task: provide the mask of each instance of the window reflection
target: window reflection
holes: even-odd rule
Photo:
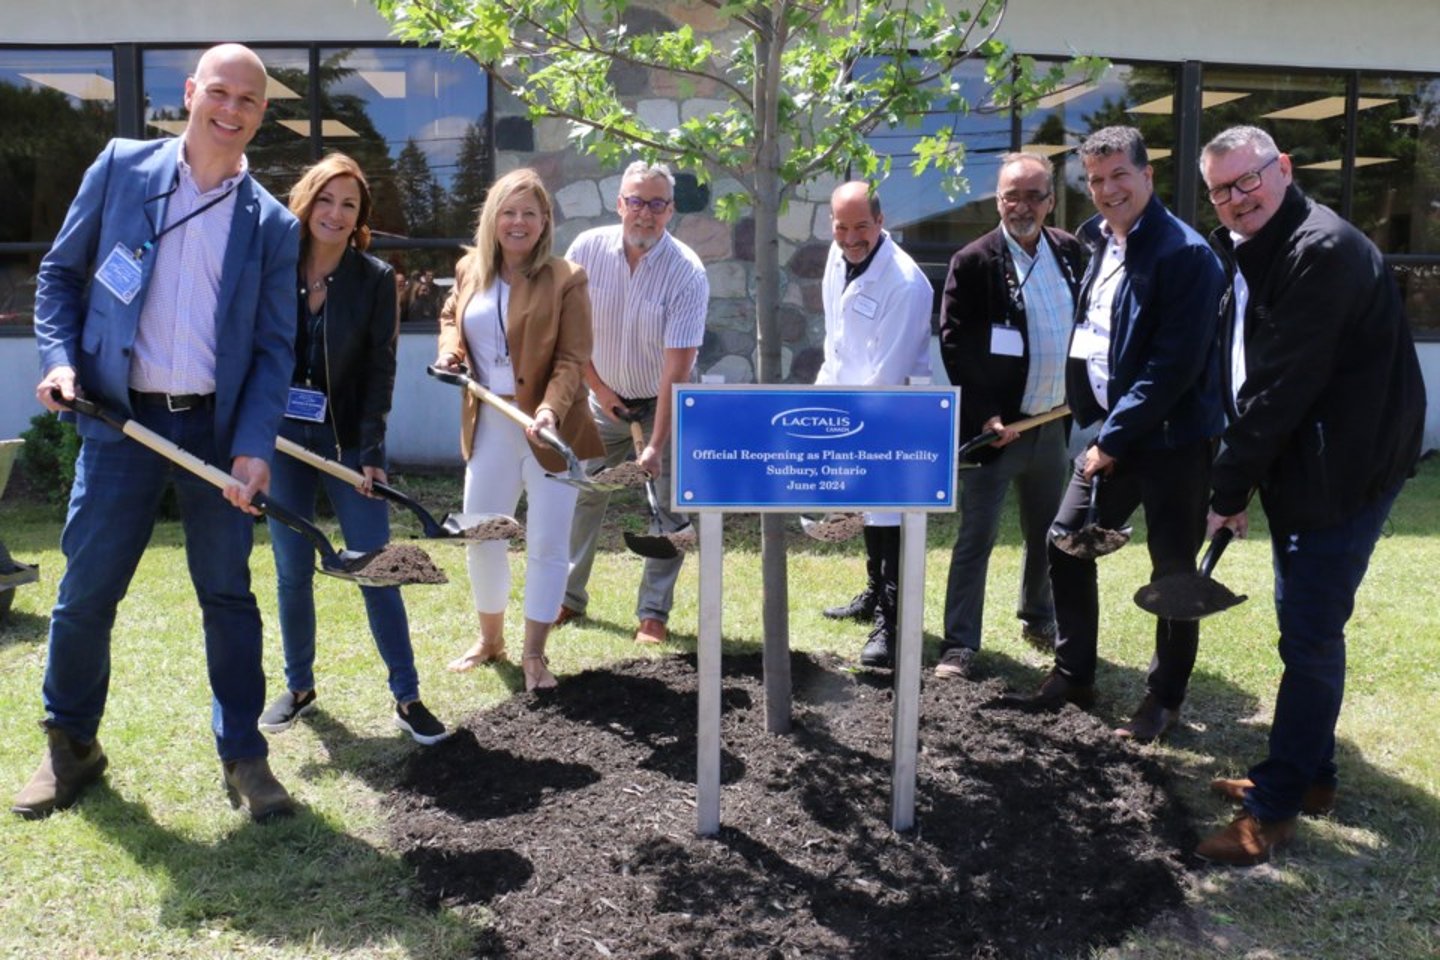
[[[1376,107],[1358,112],[1356,153],[1351,220],[1387,254],[1440,254],[1440,82],[1432,78],[1362,77],[1359,94],[1363,100],[1376,101]]]
[[[487,77],[472,63],[435,50],[399,48],[356,48],[339,50],[322,49],[320,85],[326,109],[325,148],[349,152],[365,170],[375,196],[373,224],[379,234],[416,238],[468,238],[473,231],[476,212],[491,178],[491,145],[486,122],[489,110]],[[453,254],[444,258],[453,264]]]
[[[1345,82],[1338,76],[1225,68],[1205,69],[1203,79],[1205,97],[1220,101],[1202,112],[1200,140],[1201,145],[1232,125],[1249,124],[1268,131],[1281,149],[1292,157],[1295,182],[1311,197],[1339,211],[1342,203],[1342,163],[1346,147],[1345,128]],[[1210,203],[1203,199],[1197,206],[1197,225],[1204,233],[1215,228],[1219,222]]]
[[[113,59],[109,50],[11,50],[0,50],[0,199],[0,243],[21,243],[50,240],[57,233],[87,167],[115,132]],[[33,318],[34,278],[41,251],[0,257],[0,326],[28,326]]]
[[[1068,86],[1042,99],[1021,121],[1021,149],[1046,154],[1064,174],[1062,188],[1057,190],[1053,224],[1072,233],[1096,212],[1086,187],[1084,167],[1075,149],[1092,132],[1111,125],[1134,126],[1142,132],[1154,173],[1154,185],[1157,196],[1173,209],[1176,186],[1174,151],[1176,123],[1174,113],[1175,72],[1171,67],[1113,64],[1096,83]]]
[[[246,154],[252,176],[284,203],[288,192],[312,157],[308,119],[309,63],[305,50],[255,47],[268,72],[266,115]],[[185,129],[184,86],[205,48],[144,51],[142,64],[146,134],[150,139],[178,135]]]

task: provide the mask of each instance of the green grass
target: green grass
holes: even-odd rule
[[[382,799],[398,760],[417,748],[390,727],[388,691],[353,585],[318,577],[320,715],[272,741],[272,764],[307,808],[300,818],[266,827],[250,826],[223,801],[213,749],[199,625],[176,524],[160,524],[114,627],[111,695],[101,737],[112,763],[105,783],[74,809],[37,824],[0,815],[0,957],[90,958],[353,957],[467,958],[484,913],[430,912],[415,902],[409,870],[384,844]],[[1362,589],[1350,631],[1348,691],[1339,731],[1343,782],[1339,817],[1303,823],[1296,846],[1267,868],[1195,873],[1190,913],[1141,930],[1108,957],[1435,957],[1440,949],[1440,611],[1434,579],[1440,567],[1440,464],[1432,460],[1401,497]],[[1217,575],[1250,602],[1206,622],[1183,732],[1155,753],[1172,769],[1199,833],[1224,823],[1229,810],[1204,791],[1211,776],[1239,773],[1262,754],[1280,668],[1275,652],[1268,542],[1259,529],[1227,553]],[[42,582],[19,589],[0,638],[0,798],[7,800],[27,779],[40,753],[39,702],[48,614],[63,561],[58,550],[59,525],[46,508],[12,500],[3,504],[3,538],[16,558],[42,566]],[[438,544],[429,551],[452,577],[448,586],[413,588],[406,592],[425,701],[445,720],[454,721],[513,694],[520,684],[518,667],[450,675],[442,665],[469,643],[474,631],[462,551]],[[1101,718],[1119,722],[1139,699],[1150,648],[1150,624],[1128,599],[1147,573],[1144,549],[1128,549],[1102,562]],[[864,630],[823,620],[818,608],[848,598],[862,583],[859,542],[825,546],[795,534],[790,560],[790,639],[794,649],[858,652]],[[552,636],[552,666],[560,676],[642,652],[630,643],[638,566],[610,529],[592,581],[591,617]],[[1020,642],[1012,611],[1020,561],[1012,515],[992,562],[983,667],[1024,688],[1038,681],[1048,663]],[[724,634],[729,652],[759,647],[762,592],[754,517],[726,520]],[[954,518],[941,515],[930,522],[925,618],[930,658],[937,640]],[[262,530],[252,564],[266,628],[267,673],[272,692],[282,684],[270,553]],[[697,598],[693,559],[678,584],[672,649],[694,649]],[[439,512],[457,507],[458,477],[399,479]],[[633,497],[617,526],[643,529],[642,506]]]

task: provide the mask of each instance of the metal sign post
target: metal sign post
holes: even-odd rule
[[[672,509],[699,513],[699,671],[697,745],[697,833],[714,836],[720,825],[722,550],[723,512],[785,512],[851,510],[898,511],[903,513],[893,732],[891,827],[900,832],[914,827],[924,583],[926,513],[955,510],[959,391],[951,387],[865,388],[687,385],[674,388],[675,427],[672,439]]]

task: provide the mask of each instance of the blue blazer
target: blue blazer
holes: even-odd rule
[[[1133,451],[1174,449],[1219,436],[1224,426],[1221,394],[1218,310],[1226,279],[1219,260],[1202,237],[1167,210],[1153,195],[1125,245],[1125,274],[1112,304],[1107,413],[1096,401],[1082,360],[1067,360],[1067,396],[1077,423],[1083,426],[1104,420],[1096,440],[1101,450],[1119,460]],[[1105,243],[1098,214],[1081,226],[1077,234],[1093,250],[1077,303],[1076,326],[1083,324]]]
[[[91,277],[119,242],[133,251],[151,238],[151,222],[145,215],[144,202],[172,188],[181,142],[176,138],[157,141],[112,140],[87,171],[54,244],[41,263],[37,279],[35,330],[42,374],[60,364],[72,366],[85,395],[116,411],[132,417],[128,387],[131,353],[156,258],[153,254],[143,259],[141,289],[127,306]],[[217,298],[215,432],[217,450],[270,461],[293,370],[294,306],[299,234],[297,219],[249,175],[239,183]],[[122,436],[92,418],[80,418],[77,428],[86,440],[113,441]]]

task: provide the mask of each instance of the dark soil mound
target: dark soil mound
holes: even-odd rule
[[[493,920],[475,949],[483,957],[1046,957],[1083,955],[1087,946],[1108,943],[1182,901],[1184,876],[1179,853],[1194,840],[1157,764],[1119,742],[1099,721],[1070,707],[1057,716],[991,708],[1000,685],[927,680],[922,696],[916,832],[899,837],[888,828],[892,701],[888,674],[850,674],[839,660],[794,657],[794,732],[789,738],[765,733],[759,656],[725,658],[722,832],[716,839],[695,837],[695,658],[629,662],[565,679],[551,696],[517,698],[473,717],[446,743],[412,755],[390,800],[392,841],[414,867],[430,904],[487,907]]]

